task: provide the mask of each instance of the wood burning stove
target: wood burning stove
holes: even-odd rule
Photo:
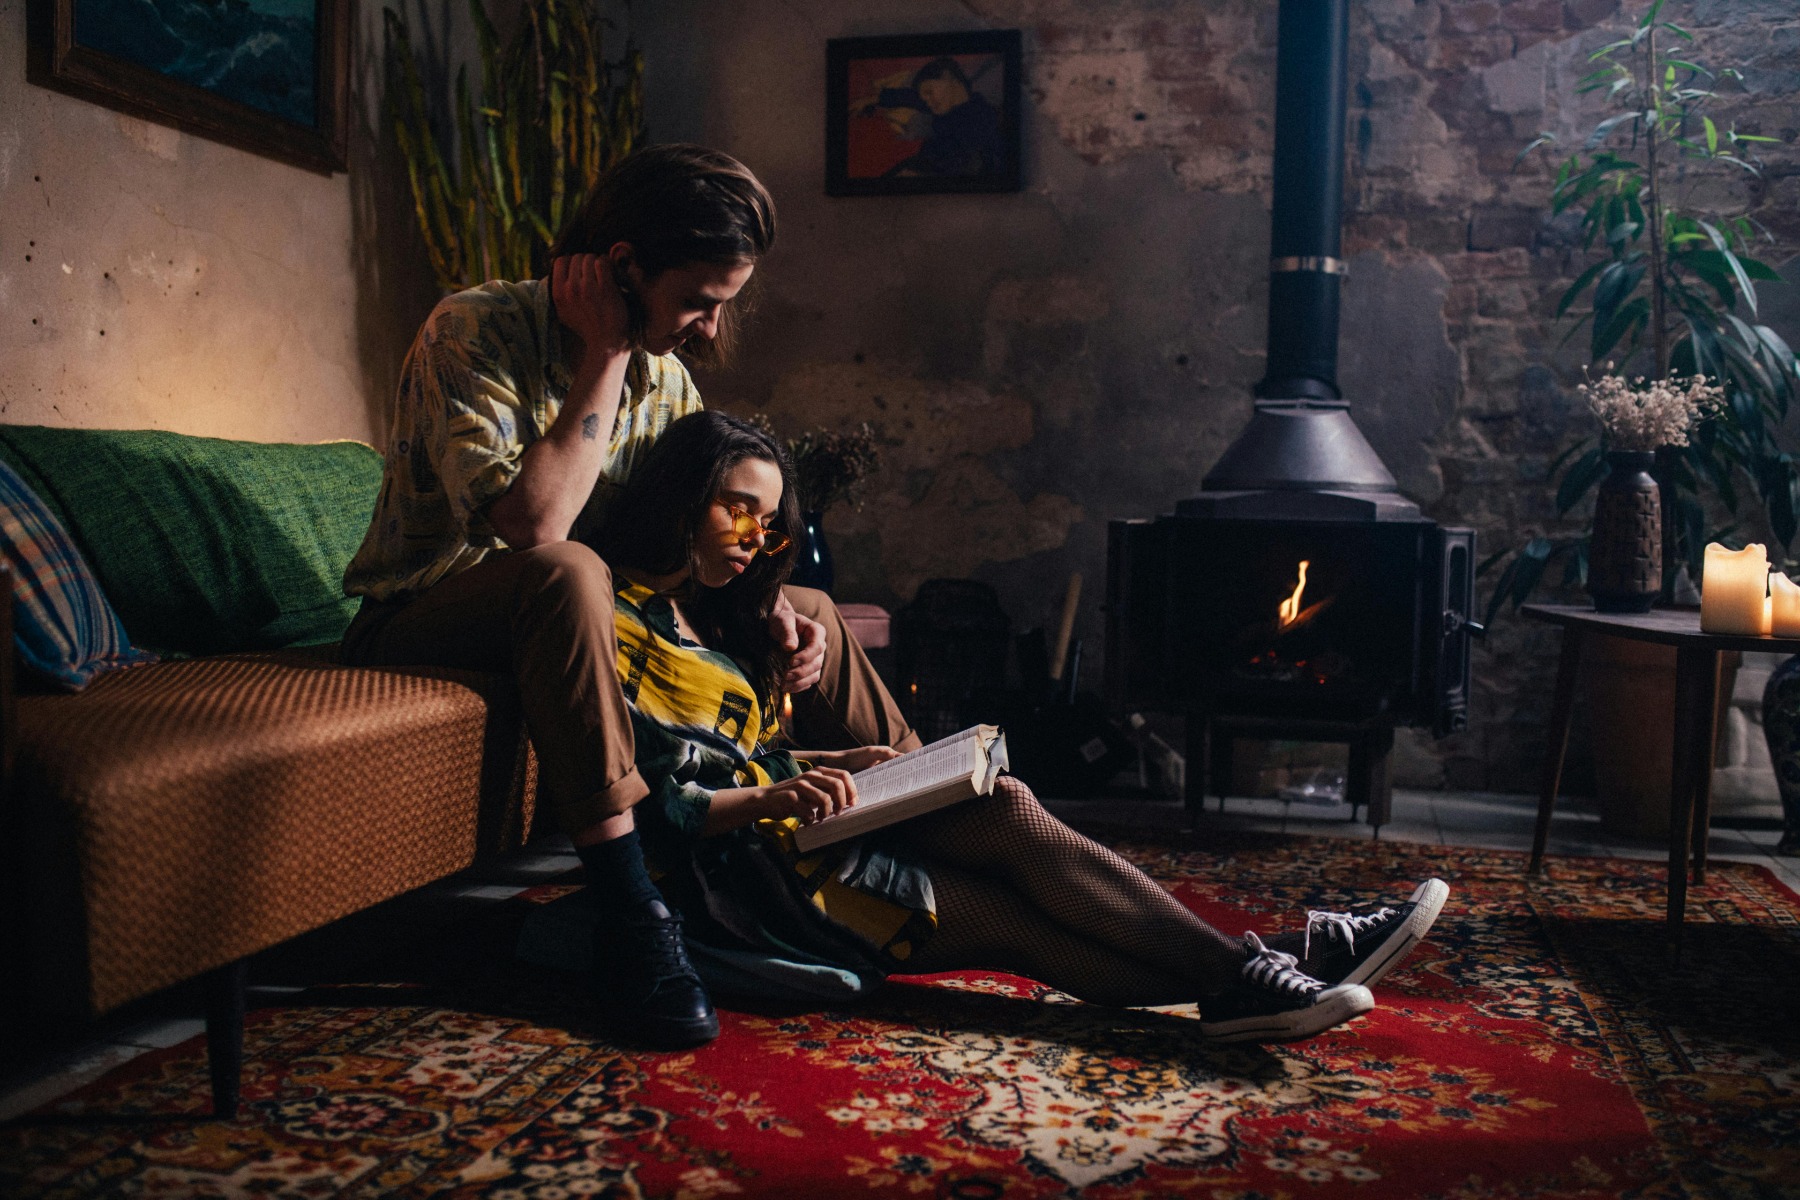
[[[1185,712],[1189,723],[1188,804],[1196,811],[1210,781],[1223,796],[1233,739],[1241,735],[1345,742],[1352,748],[1347,794],[1355,811],[1365,805],[1377,833],[1389,814],[1387,756],[1398,724],[1430,726],[1439,737],[1467,725],[1474,543],[1472,530],[1441,528],[1398,492],[1397,483],[1354,424],[1335,381],[1340,253],[1347,0],[1282,0],[1279,21],[1274,209],[1267,367],[1248,426],[1201,483],[1201,495],[1180,501],[1169,516],[1109,523],[1107,675],[1111,699],[1124,706]]]

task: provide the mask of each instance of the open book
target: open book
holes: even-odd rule
[[[806,852],[977,796],[991,794],[998,774],[1008,766],[1004,732],[993,725],[979,725],[854,774],[858,800],[851,808],[795,831],[797,849]]]

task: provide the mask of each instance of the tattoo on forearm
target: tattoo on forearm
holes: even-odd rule
[[[598,436],[600,425],[600,417],[596,414],[590,414],[583,417],[581,423],[581,430],[584,440],[595,440]]]

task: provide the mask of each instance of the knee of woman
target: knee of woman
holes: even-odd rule
[[[997,779],[993,793],[982,801],[993,815],[1005,819],[1028,819],[1045,812],[1030,786],[1014,776],[1004,775]]]

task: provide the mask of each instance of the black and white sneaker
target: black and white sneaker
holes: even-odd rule
[[[1450,893],[1447,883],[1434,877],[1418,885],[1409,900],[1397,908],[1386,907],[1367,913],[1308,912],[1300,956],[1307,972],[1328,985],[1347,984],[1373,985],[1391,971],[1430,930]]]
[[[1203,1036],[1216,1042],[1285,1042],[1311,1037],[1372,1009],[1375,1001],[1368,989],[1356,984],[1328,985],[1300,971],[1295,956],[1266,947],[1254,933],[1245,933],[1244,940],[1252,954],[1243,967],[1238,982],[1219,996],[1202,999],[1200,1029]]]

